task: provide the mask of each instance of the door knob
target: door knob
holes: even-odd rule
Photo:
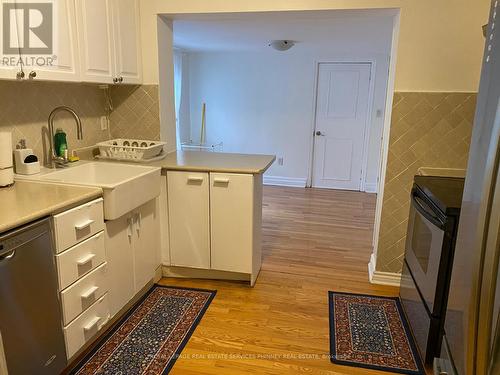
[[[118,79],[118,82],[121,83],[123,82],[123,77],[120,76]]]
[[[25,75],[24,71],[20,70],[22,71],[17,72],[16,76],[16,80],[17,79],[19,80],[24,78],[25,76]]]
[[[113,83],[116,83],[114,84],[118,83],[118,78],[116,77],[113,78]]]
[[[323,136],[326,134],[324,134],[320,131],[316,131],[315,134],[317,136]]]
[[[34,79],[36,76],[37,75],[36,71],[31,71],[29,74],[29,79]]]

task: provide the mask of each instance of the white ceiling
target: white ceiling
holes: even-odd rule
[[[349,33],[359,33],[361,38],[363,32],[370,29],[362,26],[381,22],[392,25],[392,19],[397,10],[389,9],[381,9],[379,10],[329,11],[285,12],[211,14],[201,15],[178,15],[168,16],[174,20],[174,46],[187,51],[217,51],[240,50],[260,50],[268,48],[269,41],[283,39],[296,41],[300,45],[315,45],[327,43],[333,38],[342,37],[342,29],[349,30]]]

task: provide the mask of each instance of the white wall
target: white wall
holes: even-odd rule
[[[367,183],[375,185],[379,168],[380,141],[383,125],[383,116],[376,117],[377,110],[384,112],[386,94],[388,65],[392,32],[392,17],[380,17],[373,19],[354,19],[327,23],[332,35],[330,45],[298,45],[286,52],[278,52],[267,48],[260,51],[198,52],[189,54],[189,71],[192,138],[197,141],[199,137],[201,103],[206,101],[207,137],[208,142],[223,141],[225,152],[258,153],[274,154],[284,158],[284,165],[273,164],[266,175],[281,177],[307,179],[309,173],[314,106],[316,63],[320,61],[374,61],[376,66],[374,102],[368,154]]]
[[[188,55],[186,53],[182,53],[182,80],[181,101],[179,109],[179,132],[178,136],[181,142],[185,142],[189,141],[191,136],[190,131],[191,124],[190,103],[189,61]]]

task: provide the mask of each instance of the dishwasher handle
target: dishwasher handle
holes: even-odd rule
[[[15,249],[10,251],[8,251],[0,255],[0,262],[6,261],[12,259],[15,255],[16,251]]]

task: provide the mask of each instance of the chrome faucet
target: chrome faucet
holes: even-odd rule
[[[60,167],[64,167],[68,161],[65,157],[56,156],[54,144],[54,135],[55,137],[54,128],[54,118],[56,114],[62,111],[65,111],[71,114],[75,121],[77,128],[77,139],[82,140],[83,138],[83,133],[81,120],[77,113],[71,108],[67,106],[59,106],[52,110],[48,118],[49,139],[50,151],[50,160],[49,167],[52,168]]]

